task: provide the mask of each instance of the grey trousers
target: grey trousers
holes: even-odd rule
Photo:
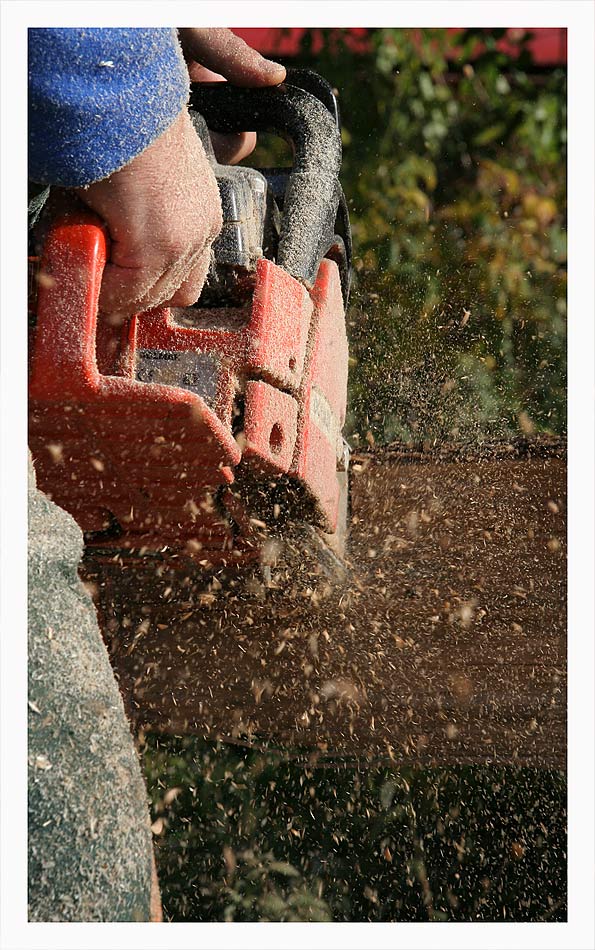
[[[82,534],[74,520],[37,489],[30,459],[28,584],[29,616],[29,745],[28,749],[29,805],[29,920],[34,921],[148,921],[150,917],[152,846],[145,786],[123,706],[98,627],[94,606],[76,573],[83,547]]]

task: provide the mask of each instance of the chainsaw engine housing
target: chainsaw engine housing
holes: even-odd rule
[[[205,289],[196,306],[180,309],[163,308],[135,315],[123,324],[97,312],[102,273],[109,250],[104,228],[93,215],[84,213],[53,222],[42,255],[30,359],[30,438],[40,488],[76,518],[95,552],[190,558],[207,567],[266,559],[267,544],[289,524],[308,523],[332,539],[343,517],[348,453],[341,433],[345,419],[348,355],[344,313],[349,284],[350,244],[348,220],[337,176],[340,159],[340,137],[332,110],[311,92],[291,83],[268,90],[224,90],[225,103],[215,87],[194,87],[195,124],[205,141],[201,118],[228,129],[237,110],[245,123],[248,97],[254,127],[256,115],[269,115],[265,125],[291,137],[296,155],[292,170],[230,168],[213,163],[221,195],[224,222]],[[302,156],[314,133],[331,143],[332,160],[325,159],[314,194],[311,158]],[[296,247],[296,208],[309,209],[312,227],[309,247]],[[288,99],[294,127],[288,132],[284,118]]]

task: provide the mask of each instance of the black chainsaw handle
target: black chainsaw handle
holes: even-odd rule
[[[274,87],[250,88],[237,87],[227,83],[191,84],[190,106],[204,118],[209,129],[218,132],[237,133],[248,129],[258,132],[272,132],[288,140],[293,147],[294,158],[285,193],[277,259],[277,263],[310,288],[314,284],[320,261],[320,249],[325,237],[334,224],[340,196],[339,175],[342,153],[341,138],[335,114],[318,97],[289,81]]]

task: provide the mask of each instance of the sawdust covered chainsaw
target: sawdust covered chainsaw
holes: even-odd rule
[[[351,238],[347,208],[339,181],[341,142],[337,104],[330,86],[313,72],[293,70],[284,84],[276,88],[242,89],[223,83],[193,85],[190,104],[192,118],[215,170],[225,219],[204,290],[196,305],[182,309],[161,308],[135,315],[123,325],[98,312],[98,298],[109,247],[103,223],[85,212],[53,222],[44,244],[30,341],[29,438],[40,488],[74,516],[84,532],[87,549],[100,561],[156,558],[181,567],[191,564],[207,571],[270,563],[271,544],[297,525],[327,551],[342,552],[346,521],[348,449],[341,432],[345,421],[348,354],[344,315],[350,283]],[[293,167],[260,169],[217,165],[207,130],[234,132],[247,128],[277,134],[292,143]]]

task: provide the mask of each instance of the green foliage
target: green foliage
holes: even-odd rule
[[[562,69],[533,76],[524,41],[519,39],[517,59],[496,51],[498,31],[466,30],[459,38],[455,59],[446,59],[453,42],[442,29],[415,31],[384,29],[372,31],[371,48],[365,55],[351,52],[340,31],[326,32],[324,52],[302,58],[340,89],[344,146],[343,184],[350,203],[354,238],[356,279],[349,317],[352,359],[350,425],[353,433],[371,431],[378,440],[472,441],[515,433],[520,425],[526,435],[533,430],[560,433],[565,430],[565,349],[566,271],[565,231],[566,79]]]
[[[150,736],[146,766],[155,817],[162,819],[164,832],[157,840],[157,859],[166,913],[174,920],[378,921],[563,920],[565,913],[565,781],[561,773],[515,768],[396,769],[372,763],[364,770],[348,765],[317,767],[288,762],[279,755],[211,745],[194,739],[165,740]]]

